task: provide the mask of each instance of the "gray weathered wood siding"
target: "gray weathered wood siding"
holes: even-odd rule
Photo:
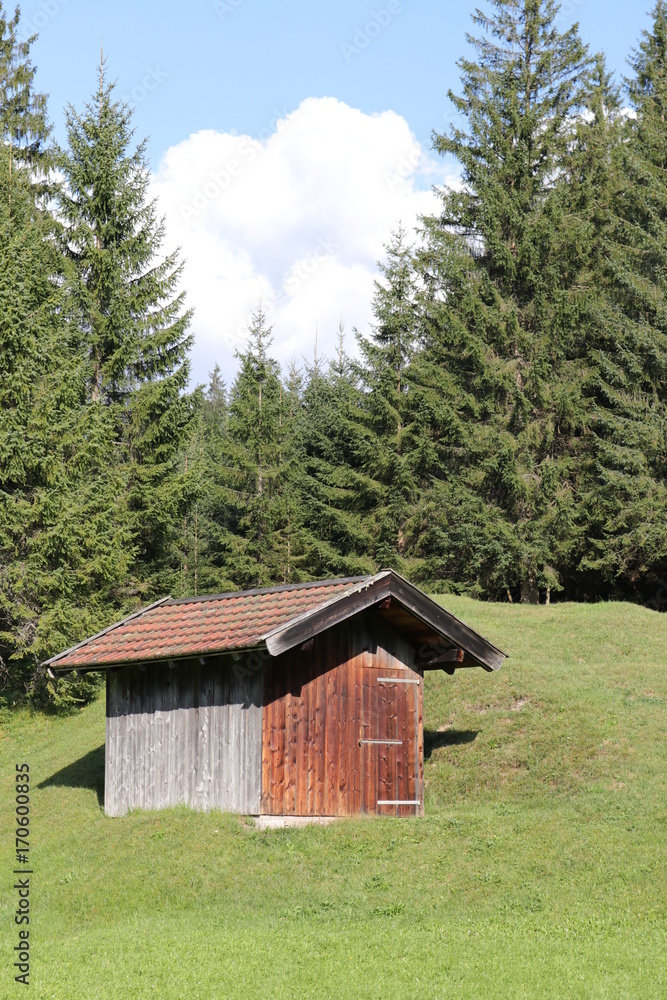
[[[262,741],[262,664],[250,665],[223,656],[209,659],[202,665],[199,660],[179,661],[171,669],[166,661],[139,669],[135,666],[122,667],[107,673],[106,751],[105,758],[105,812],[111,816],[122,815],[132,808],[157,809],[184,803],[200,810],[218,809],[247,814],[260,813]]]

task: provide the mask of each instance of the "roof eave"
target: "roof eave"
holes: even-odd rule
[[[112,661],[71,663],[60,667],[56,666],[47,668],[47,671],[55,671],[62,675],[73,672],[81,673],[96,672],[102,672],[119,669],[125,666],[142,667],[153,666],[160,663],[172,664],[193,660],[205,661],[216,657],[244,653],[261,652],[267,649],[266,643],[262,643],[228,649],[196,651],[175,654],[163,653],[162,655]]]

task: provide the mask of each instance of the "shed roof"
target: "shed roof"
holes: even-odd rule
[[[453,650],[462,655],[449,659],[458,661],[457,665],[479,665],[488,670],[499,669],[505,655],[413,585],[390,569],[373,576],[324,581],[185,599],[166,598],[136,613],[45,662],[52,671],[97,670],[128,663],[141,663],[265,647],[271,655],[277,655],[306,641],[315,635],[365,609],[376,606],[400,631],[420,626],[414,633],[418,640],[441,639],[440,644],[426,646],[434,663]]]

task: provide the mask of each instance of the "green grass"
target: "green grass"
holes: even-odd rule
[[[377,998],[661,998],[667,996],[665,913],[665,752],[667,616],[625,604],[539,608],[484,604],[450,596],[446,606],[512,655],[497,675],[478,670],[429,675],[426,684],[426,817],[418,820],[363,819],[294,831],[256,832],[240,817],[175,810],[108,819],[102,813],[104,714],[102,700],[65,719],[23,713],[5,718],[0,743],[0,840],[5,867],[2,913],[2,996],[22,995],[12,981],[15,893],[9,891],[13,852],[12,789],[15,762],[28,760],[32,771],[32,996],[42,998],[253,998],[258,997]]]

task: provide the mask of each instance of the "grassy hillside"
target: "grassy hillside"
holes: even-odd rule
[[[102,700],[64,720],[22,714],[4,720],[0,743],[1,835],[7,888],[13,859],[13,764],[27,759],[33,774],[32,996],[42,998],[355,998],[615,998],[661,998],[667,995],[665,915],[665,737],[667,617],[630,605],[526,607],[483,604],[447,597],[445,605],[512,655],[498,674],[462,670],[453,678],[436,673],[426,678],[426,817],[420,820],[364,819],[294,831],[257,832],[240,817],[175,810],[108,820],[102,814],[104,713]],[[2,901],[3,996],[21,995],[12,981],[15,893],[4,891]]]

